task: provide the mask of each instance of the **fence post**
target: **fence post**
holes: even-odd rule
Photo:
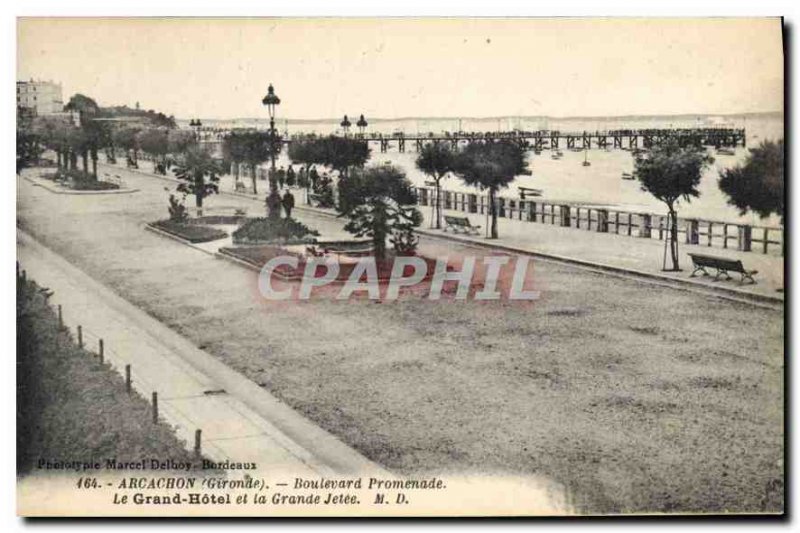
[[[58,324],[59,330],[63,330],[64,328],[63,322],[62,305],[58,303]]]
[[[640,223],[638,235],[641,238],[651,238],[652,230],[652,215],[648,213],[641,213],[640,216]]]
[[[620,227],[619,220],[619,213],[617,210],[615,213],[615,233],[618,234],[619,234],[619,225]]]
[[[125,369],[125,374],[126,392],[130,394],[132,390],[131,370],[131,366],[130,364],[126,364]]]
[[[630,236],[632,235],[632,226],[633,228],[632,219],[633,214],[629,212],[627,218],[628,218],[627,223],[627,235]]]
[[[101,339],[99,339],[99,359],[101,364],[103,363],[104,359],[104,341],[101,337]]]
[[[197,456],[201,455],[201,442],[202,430],[198,428],[195,432],[195,437],[194,452]]]
[[[570,206],[568,205],[560,205],[560,225],[563,227],[570,227],[571,223]]]
[[[580,229],[581,217],[581,209],[578,205],[578,207],[576,207],[576,218],[575,216],[576,224],[576,229]]]
[[[723,222],[722,228],[723,226],[723,248],[727,248],[728,246],[728,224],[724,223]]]
[[[154,391],[152,394],[152,421],[155,425],[158,421],[158,399],[157,392]]]
[[[536,206],[537,208],[536,202],[529,202],[528,205],[528,220],[531,222],[536,222]]]
[[[597,232],[601,232],[604,233],[608,232],[608,210],[604,209],[598,209],[597,212],[597,229],[596,227]]]
[[[687,223],[686,232],[686,244],[699,244],[699,221],[695,219],[689,219],[685,222]]]
[[[79,325],[77,327],[77,331],[79,348],[83,348],[83,342],[82,327],[83,326]]]
[[[738,225],[738,238],[737,249],[740,251],[751,251],[752,241],[752,227],[749,225]]]
[[[768,253],[769,235],[769,228],[765,227],[763,231],[763,253],[766,254]]]

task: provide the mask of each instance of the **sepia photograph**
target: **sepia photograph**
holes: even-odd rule
[[[785,169],[786,24],[779,13],[771,17],[89,17],[23,16],[16,18],[16,512],[21,517],[439,517],[756,516],[778,519],[787,514],[785,328],[787,235]]]

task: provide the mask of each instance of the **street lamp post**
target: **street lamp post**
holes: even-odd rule
[[[271,167],[270,186],[272,190],[277,190],[277,185],[275,182],[275,143],[276,139],[275,120],[275,116],[276,106],[280,104],[280,98],[276,95],[272,83],[268,87],[268,93],[262,100],[262,104],[267,107],[270,118],[270,145]]]
[[[344,136],[345,137],[347,137],[349,130],[350,126],[352,125],[347,116],[348,115],[344,115],[343,121],[339,124],[343,128]]]
[[[357,123],[357,127],[359,128],[359,133],[362,138],[363,138],[365,134],[365,130],[368,125],[368,124],[363,114],[361,114]]]

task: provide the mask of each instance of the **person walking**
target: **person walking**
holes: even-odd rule
[[[283,207],[286,214],[287,219],[291,218],[291,212],[295,204],[295,199],[291,192],[287,189],[281,201]]]
[[[292,165],[289,165],[289,166],[286,173],[286,185],[289,187],[294,187],[296,183],[296,175]]]

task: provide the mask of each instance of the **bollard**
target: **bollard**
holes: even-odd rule
[[[79,348],[83,348],[83,340],[82,327],[83,326],[79,325],[77,327],[77,331]]]
[[[740,251],[751,251],[752,241],[752,227],[748,225],[739,225],[738,228],[738,236],[737,249]]]
[[[639,232],[638,235],[641,238],[651,238],[652,219],[651,214],[647,213],[641,213],[640,216]]]
[[[699,244],[699,221],[695,219],[690,219],[686,221],[686,244]]]
[[[596,230],[597,232],[606,233],[608,232],[609,219],[609,215],[608,210],[602,209],[597,210],[597,225]]]
[[[158,399],[157,392],[153,392],[152,395],[152,421],[154,424],[158,422]]]
[[[99,339],[99,360],[101,364],[103,363],[104,359],[104,343],[103,339]]]
[[[560,226],[565,227],[571,227],[570,205],[560,205]]]
[[[131,370],[131,366],[132,365],[128,364],[125,367],[125,374],[126,392],[130,394],[132,389]]]
[[[195,438],[194,451],[195,455],[199,456],[201,453],[201,436],[202,432],[201,429],[197,429],[195,433]]]
[[[59,330],[63,330],[64,328],[63,322],[62,305],[58,303],[58,324]]]

